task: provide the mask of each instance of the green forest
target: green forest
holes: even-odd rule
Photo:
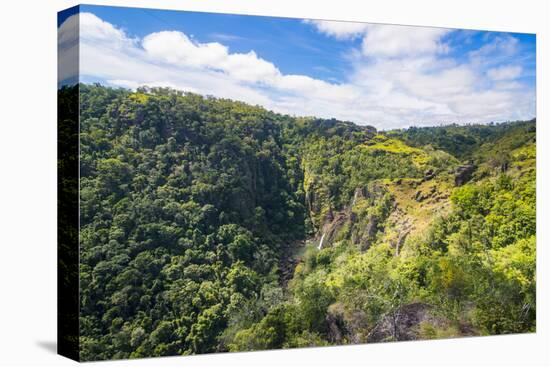
[[[534,332],[536,325],[536,138],[536,120],[492,124],[450,125],[385,131],[344,121],[284,115],[244,103],[161,88],[115,89],[97,85],[82,84],[59,89],[61,108],[67,94],[79,92],[80,116],[80,292],[79,347],[81,360],[112,359],[364,343]]]

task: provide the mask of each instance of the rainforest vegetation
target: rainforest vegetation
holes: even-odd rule
[[[239,102],[158,88],[141,88],[135,91],[83,84],[59,90],[60,96],[80,92],[80,355],[83,360],[175,355],[530,332],[535,332],[535,278],[536,122],[530,121],[480,125],[423,127],[384,131],[343,121],[282,115]]]

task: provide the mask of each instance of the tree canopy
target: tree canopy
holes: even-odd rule
[[[80,115],[80,348],[82,360],[109,359],[370,342],[526,332],[535,331],[535,201],[535,121],[500,124],[419,128],[385,132],[343,121],[286,116],[243,103],[160,88],[143,88],[133,91],[83,84],[79,85]],[[453,178],[464,164],[473,167],[466,183],[458,186]]]

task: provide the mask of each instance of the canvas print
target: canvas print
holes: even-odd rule
[[[71,358],[86,361],[484,336],[536,332],[536,39],[534,34],[192,12],[83,5],[58,13],[59,241],[59,352]]]

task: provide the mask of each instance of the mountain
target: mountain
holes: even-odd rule
[[[535,331],[536,120],[487,125],[447,126],[386,131],[342,121],[279,115],[257,106],[161,88],[129,90],[82,84],[59,90],[61,104],[67,94],[80,93],[80,346],[82,359],[89,360],[437,338]]]

